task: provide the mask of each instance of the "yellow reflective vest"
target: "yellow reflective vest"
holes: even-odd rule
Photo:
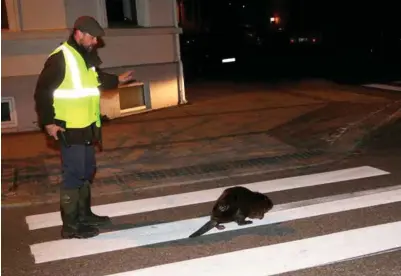
[[[54,92],[53,97],[54,100],[53,105],[55,112],[55,119],[61,120],[66,122],[66,128],[83,128],[88,126],[95,122],[97,127],[100,127],[101,123],[100,118],[100,92],[98,88],[99,84],[98,77],[96,70],[94,67],[88,69],[84,60],[78,52],[66,42],[51,52],[50,56],[62,50],[65,60],[65,73],[64,80]]]

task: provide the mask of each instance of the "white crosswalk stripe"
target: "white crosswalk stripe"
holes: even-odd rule
[[[106,215],[114,217],[138,213],[183,206],[213,201],[217,198],[226,187],[220,188],[161,197],[109,204],[93,207],[93,211],[101,215]],[[387,172],[369,167],[360,167],[349,169],[322,173],[311,175],[301,176],[275,180],[258,182],[249,184],[243,186],[252,190],[256,190],[263,193],[267,193],[305,187],[328,184],[335,182],[387,174]],[[58,211],[51,213],[35,215],[26,217],[26,221],[30,230],[61,225],[61,219]]]
[[[265,246],[256,246],[252,248],[154,266],[102,276],[158,275],[156,273],[171,275],[186,275],[190,274],[203,275],[273,275],[365,256],[401,247],[401,222],[395,222],[376,225]],[[40,264],[99,254],[112,254],[117,251],[185,239],[210,218],[206,216],[167,222],[102,233],[94,238],[79,240],[75,239],[67,240],[60,239],[30,244],[30,250],[36,264]],[[240,226],[234,223],[226,224],[224,230],[214,229],[203,235],[208,236],[245,229],[333,214],[354,210],[401,202],[401,182],[400,185],[329,196],[279,204],[261,220],[254,220],[252,224]],[[352,168],[240,185],[264,193],[278,192],[308,187],[320,187],[332,183],[384,177],[391,173],[369,166]],[[218,188],[151,198],[94,206],[93,211],[99,214],[114,217],[193,205],[214,201],[226,187]],[[59,212],[53,212],[25,217],[29,230],[43,231],[47,228],[60,225]]]
[[[390,249],[401,246],[401,222],[396,222],[346,231],[327,235],[268,246],[259,247],[191,260],[169,264],[132,271],[110,275],[107,276],[148,276],[161,274],[186,276],[196,271],[196,275],[233,275],[237,276],[248,275],[253,275],[262,276],[273,275],[311,267],[347,259],[357,256],[361,256]],[[380,243],[374,242],[380,239]]]
[[[393,81],[389,83],[374,83],[366,84],[362,85],[362,86],[370,88],[374,88],[384,90],[397,91],[401,91],[401,81]]]

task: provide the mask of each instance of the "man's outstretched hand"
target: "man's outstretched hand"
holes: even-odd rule
[[[120,84],[125,83],[134,79],[134,71],[128,71],[118,76],[119,82]]]

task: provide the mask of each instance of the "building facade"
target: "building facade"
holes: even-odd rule
[[[185,103],[185,89],[179,43],[179,37],[181,30],[178,26],[178,10],[175,0],[18,0],[2,0],[2,45],[1,62],[2,67],[1,86],[2,108],[2,132],[18,132],[38,130],[37,118],[33,96],[38,75],[42,69],[45,61],[50,53],[59,45],[68,38],[75,19],[82,15],[91,15],[105,28],[104,46],[98,50],[103,63],[101,67],[104,71],[118,74],[128,70],[134,70],[138,82],[123,86],[114,91],[106,91],[101,94],[101,113],[111,119],[140,112],[174,106]]]

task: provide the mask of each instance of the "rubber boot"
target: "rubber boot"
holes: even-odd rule
[[[99,226],[106,225],[111,223],[110,217],[106,216],[99,216],[95,214],[91,211],[91,190],[90,183],[89,181],[85,181],[82,187],[80,188],[79,193],[79,222],[84,225],[93,226]]]
[[[60,189],[60,206],[62,222],[63,222],[61,233],[62,238],[67,239],[76,238],[80,239],[85,238],[90,238],[99,235],[99,230],[93,227],[85,225],[80,224],[78,220],[78,213],[79,193],[79,189]]]

